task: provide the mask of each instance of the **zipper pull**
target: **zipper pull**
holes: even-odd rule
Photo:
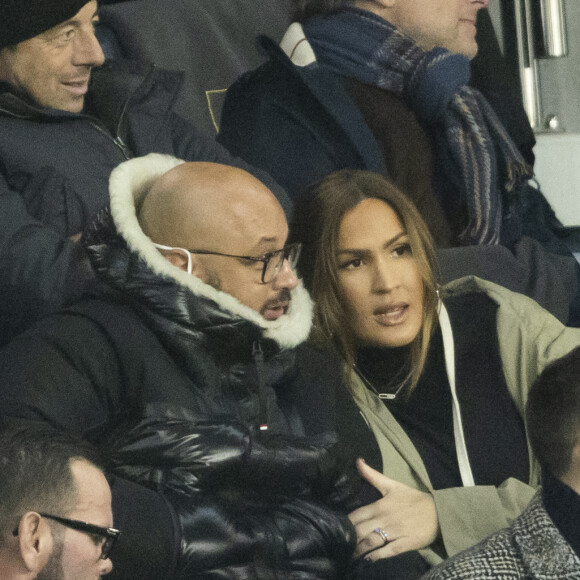
[[[128,146],[124,143],[123,139],[119,136],[118,136],[114,138],[114,140],[115,144],[120,148],[122,152],[126,159],[130,159],[134,157]]]
[[[259,431],[268,431],[266,401],[265,390],[263,382],[263,363],[264,361],[263,352],[259,341],[254,341],[253,345],[252,354],[256,364],[256,370],[258,383],[259,405]]]

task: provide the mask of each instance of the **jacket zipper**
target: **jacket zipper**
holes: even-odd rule
[[[103,135],[112,140],[115,145],[120,149],[126,161],[134,157],[128,146],[124,142],[120,136],[113,137],[107,130],[99,125],[95,120],[91,119],[90,122],[93,127],[99,132]]]
[[[125,101],[124,105],[118,120],[116,130],[116,136],[114,139],[114,141],[121,150],[127,159],[133,158],[133,155],[129,148],[124,142],[120,134],[122,122],[128,107],[129,102],[136,91],[134,91]],[[149,78],[153,71],[154,67],[153,67],[150,73],[146,78]],[[142,87],[143,81],[140,86]]]
[[[119,134],[119,129],[130,99],[129,96],[124,106],[117,125],[117,136],[113,137],[110,132],[100,125],[98,119],[88,115],[83,115],[97,131],[112,141],[122,153],[124,158],[128,160],[134,157],[134,156],[129,147],[124,142]],[[14,118],[25,119],[32,118],[28,115],[21,115],[13,112],[2,107],[0,107],[0,113],[3,113]]]
[[[114,143],[118,146],[127,160],[135,157],[120,135],[120,131],[122,123],[130,101],[139,88],[147,81],[154,72],[156,67],[152,65],[151,69],[144,79],[141,82],[138,88],[133,91],[124,102],[122,110],[117,123],[116,131],[116,135],[113,139]],[[94,125],[99,129],[102,130],[98,125]],[[105,133],[110,136],[108,132]]]
[[[120,135],[120,128],[125,114],[132,96],[134,95],[137,89],[125,100],[125,102],[117,123],[116,136],[111,135],[108,130],[101,126],[100,121],[92,116],[85,115],[89,120],[92,126],[103,135],[112,140],[115,145],[119,148],[126,160],[132,159],[134,156],[132,152]],[[0,107],[0,111],[17,118],[27,118],[26,116],[18,115],[10,111],[4,109]],[[149,73],[139,86],[140,88],[143,84],[155,70],[155,66],[153,65]]]
[[[266,397],[264,381],[264,357],[260,342],[261,341],[254,341],[252,354],[256,364],[256,368],[258,385],[259,410],[258,412],[259,428],[262,432],[268,430]]]

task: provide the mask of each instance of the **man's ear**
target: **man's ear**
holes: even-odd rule
[[[37,573],[43,569],[51,555],[53,547],[53,539],[50,527],[46,520],[37,513],[32,511],[24,514],[19,523],[18,528],[18,538],[21,558],[24,565],[29,571]]]
[[[179,249],[173,249],[171,250],[163,251],[164,257],[173,265],[186,272],[188,271],[188,260],[191,260],[191,274],[205,281],[204,276],[205,271],[197,255],[193,254],[189,254]]]
[[[178,249],[173,249],[171,250],[164,250],[163,253],[164,257],[173,265],[187,272],[188,264],[188,257],[187,253]]]

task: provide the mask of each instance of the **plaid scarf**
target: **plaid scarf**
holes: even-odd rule
[[[469,59],[439,47],[426,52],[417,45],[414,40],[383,19],[369,12],[354,8],[347,8],[330,15],[314,17],[304,25],[304,30],[320,64],[343,76],[352,77],[364,83],[374,85],[404,97],[411,109],[433,136],[435,143],[436,166],[435,189],[446,207],[461,204],[467,206],[467,225],[458,238],[461,244],[500,244],[502,218],[517,201],[511,198],[517,185],[532,176],[532,170],[526,163],[483,95],[467,85],[470,75]],[[451,191],[461,199],[448,200]]]

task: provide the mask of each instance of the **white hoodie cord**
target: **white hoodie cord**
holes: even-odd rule
[[[467,487],[475,485],[467,451],[463,429],[459,403],[456,391],[454,343],[452,329],[448,313],[442,301],[439,301],[439,319],[443,340],[446,370],[451,391],[453,403],[453,414],[454,434],[457,459],[463,486]]]

